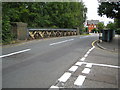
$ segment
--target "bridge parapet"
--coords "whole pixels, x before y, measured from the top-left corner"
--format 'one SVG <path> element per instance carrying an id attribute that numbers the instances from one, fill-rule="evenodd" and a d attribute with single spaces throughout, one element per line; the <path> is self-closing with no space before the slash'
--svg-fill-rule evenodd
<path id="1" fill-rule="evenodd" d="M 27 23 L 19 22 L 14 22 L 10 24 L 12 25 L 12 29 L 12 31 L 11 29 L 12 34 L 16 40 L 20 40 L 35 39 L 46 38 L 53 37 L 57 37 L 68 36 L 77 35 L 78 34 L 77 30 L 78 32 L 78 29 L 59 29 L 45 28 L 27 28 Z"/>
<path id="2" fill-rule="evenodd" d="M 77 35 L 77 29 L 37 29 L 33 28 L 35 29 L 30 28 L 28 29 L 29 33 L 29 39 L 36 39 L 43 38 L 56 37 L 68 36 Z"/>

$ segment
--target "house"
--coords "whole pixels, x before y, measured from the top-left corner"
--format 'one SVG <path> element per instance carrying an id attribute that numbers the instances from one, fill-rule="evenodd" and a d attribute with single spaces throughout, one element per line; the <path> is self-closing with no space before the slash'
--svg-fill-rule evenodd
<path id="1" fill-rule="evenodd" d="M 87 20 L 88 31 L 91 32 L 93 32 L 91 31 L 95 28 L 97 28 L 97 24 L 99 23 L 99 20 Z"/>

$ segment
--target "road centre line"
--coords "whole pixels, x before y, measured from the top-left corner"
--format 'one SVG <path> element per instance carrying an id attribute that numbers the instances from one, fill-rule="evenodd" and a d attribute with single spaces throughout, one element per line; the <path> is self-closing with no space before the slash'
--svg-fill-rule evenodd
<path id="1" fill-rule="evenodd" d="M 0 58 L 1 58 L 13 55 L 21 53 L 26 52 L 32 49 L 26 49 L 24 50 L 20 50 L 22 51 L 15 52 L 8 54 L 0 56 Z"/>
<path id="2" fill-rule="evenodd" d="M 82 37 L 78 37 L 81 38 L 86 38 L 91 36 L 80 36 Z"/>
<path id="3" fill-rule="evenodd" d="M 66 40 L 54 43 L 49 44 L 50 46 L 62 43 L 74 40 L 75 39 L 70 39 Z"/>

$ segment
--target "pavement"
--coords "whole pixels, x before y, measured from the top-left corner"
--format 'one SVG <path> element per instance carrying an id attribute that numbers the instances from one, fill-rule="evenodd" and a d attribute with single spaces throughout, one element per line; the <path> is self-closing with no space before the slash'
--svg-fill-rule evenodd
<path id="1" fill-rule="evenodd" d="M 114 52 L 118 52 L 119 48 L 118 42 L 119 44 L 118 40 L 119 42 L 119 38 L 120 36 L 119 35 L 115 35 L 115 36 L 111 42 L 106 42 L 104 41 L 97 43 L 98 46 L 103 49 L 106 50 Z"/>

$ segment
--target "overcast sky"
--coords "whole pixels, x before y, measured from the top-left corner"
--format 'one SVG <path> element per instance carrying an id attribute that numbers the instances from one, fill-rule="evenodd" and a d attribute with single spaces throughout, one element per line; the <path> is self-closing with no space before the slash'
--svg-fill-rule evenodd
<path id="1" fill-rule="evenodd" d="M 98 16 L 97 9 L 99 7 L 98 2 L 97 0 L 82 0 L 87 8 L 88 9 L 87 14 L 87 20 L 93 20 L 91 19 L 95 20 L 104 21 L 105 26 L 109 21 L 113 22 L 115 20 L 105 17 L 107 16 L 102 17 Z"/>

